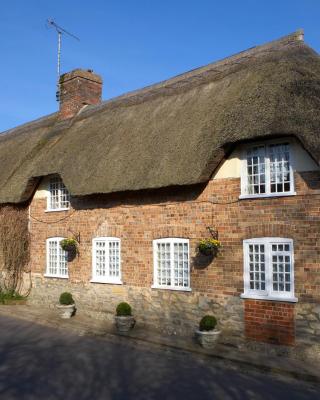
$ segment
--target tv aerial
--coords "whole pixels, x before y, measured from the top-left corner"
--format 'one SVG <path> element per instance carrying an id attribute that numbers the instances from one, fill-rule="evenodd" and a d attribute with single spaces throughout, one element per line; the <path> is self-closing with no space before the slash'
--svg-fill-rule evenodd
<path id="1" fill-rule="evenodd" d="M 57 57 L 57 88 L 56 97 L 57 101 L 59 101 L 60 93 L 59 80 L 61 72 L 61 48 L 62 36 L 63 34 L 71 37 L 77 40 L 77 42 L 81 40 L 76 36 L 58 25 L 56 23 L 53 19 L 47 19 L 47 27 L 51 27 L 55 29 L 58 35 Z"/>

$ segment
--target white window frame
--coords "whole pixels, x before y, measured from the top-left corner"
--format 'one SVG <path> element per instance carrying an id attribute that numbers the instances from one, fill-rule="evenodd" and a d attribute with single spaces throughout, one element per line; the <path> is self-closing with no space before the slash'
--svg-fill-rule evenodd
<path id="1" fill-rule="evenodd" d="M 122 282 L 121 253 L 121 239 L 117 237 L 97 237 L 92 240 L 92 276 L 91 283 L 103 283 L 116 284 L 120 285 L 124 283 Z M 96 275 L 96 242 L 106 242 L 106 268 L 107 276 L 103 277 Z M 110 276 L 109 253 L 109 246 L 110 242 L 117 242 L 119 245 L 119 277 L 114 277 Z"/>
<path id="2" fill-rule="evenodd" d="M 265 237 L 261 238 L 256 238 L 248 239 L 243 241 L 244 267 L 243 280 L 244 278 L 244 292 L 241 296 L 241 298 L 245 298 L 267 300 L 293 302 L 297 302 L 298 300 L 294 295 L 294 252 L 293 241 L 292 239 L 276 237 Z M 290 278 L 291 292 L 278 292 L 273 290 L 273 281 L 272 258 L 272 244 L 289 244 L 290 248 L 291 264 Z M 260 290 L 250 289 L 249 250 L 249 244 L 260 245 L 264 245 L 265 251 L 265 290 Z"/>
<path id="3" fill-rule="evenodd" d="M 47 207 L 46 212 L 66 211 L 70 209 L 70 195 L 68 190 L 64 184 L 62 179 L 58 176 L 54 176 L 49 179 L 49 181 L 47 189 L 48 192 L 47 197 Z M 53 180 L 57 180 L 59 181 L 58 194 L 58 200 L 59 206 L 55 208 L 52 208 L 52 187 L 51 187 Z M 68 197 L 69 206 L 67 207 L 61 207 L 61 201 L 63 194 L 63 190 L 66 190 Z"/>
<path id="4" fill-rule="evenodd" d="M 61 248 L 60 243 L 61 240 L 66 239 L 63 237 L 51 237 L 46 239 L 46 271 L 44 275 L 46 277 L 59 278 L 64 279 L 68 279 L 69 277 L 68 263 L 66 251 Z M 55 274 L 51 274 L 50 271 L 49 264 L 50 260 L 49 247 L 49 243 L 53 241 L 58 243 L 57 244 L 57 259 L 59 260 L 61 254 L 65 256 L 66 258 L 66 263 L 67 275 L 59 273 Z M 61 271 L 60 265 L 58 263 L 57 267 L 57 271 Z"/>
<path id="5" fill-rule="evenodd" d="M 180 291 L 191 291 L 191 285 L 190 262 L 190 250 L 189 239 L 179 238 L 162 238 L 160 239 L 153 240 L 153 285 L 150 287 L 157 289 L 164 289 Z M 182 243 L 188 245 L 188 280 L 189 286 L 185 287 L 179 286 L 174 286 L 174 270 L 173 266 L 174 258 L 174 244 L 178 243 L 176 244 Z M 170 261 L 171 279 L 172 285 L 163 285 L 159 284 L 157 277 L 158 277 L 157 261 L 157 245 L 160 243 L 170 243 Z"/>
<path id="6" fill-rule="evenodd" d="M 279 139 L 277 140 L 261 142 L 249 143 L 245 146 L 243 146 L 241 158 L 241 193 L 239 199 L 257 198 L 276 197 L 280 197 L 296 195 L 294 183 L 293 157 L 293 145 L 292 140 L 288 139 Z M 283 144 L 289 144 L 289 163 L 290 185 L 290 191 L 286 192 L 281 192 L 275 193 L 271 192 L 270 171 L 270 161 L 268 149 L 271 145 L 280 145 Z M 266 193 L 261 193 L 249 194 L 247 185 L 248 181 L 247 168 L 247 153 L 250 148 L 258 147 L 262 145 L 265 149 L 265 183 Z"/>

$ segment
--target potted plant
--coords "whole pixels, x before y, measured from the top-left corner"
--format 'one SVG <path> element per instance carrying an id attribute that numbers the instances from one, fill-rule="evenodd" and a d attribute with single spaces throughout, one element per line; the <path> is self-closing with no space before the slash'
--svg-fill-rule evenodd
<path id="1" fill-rule="evenodd" d="M 120 302 L 116 308 L 116 314 L 115 319 L 116 327 L 119 333 L 125 333 L 127 332 L 134 327 L 135 323 L 135 319 L 132 315 L 132 311 L 131 307 L 128 303 L 124 302 Z"/>
<path id="2" fill-rule="evenodd" d="M 196 331 L 196 335 L 199 343 L 203 348 L 209 348 L 207 349 L 214 347 L 214 346 L 218 340 L 221 331 L 216 329 L 217 321 L 217 320 L 214 316 L 210 315 L 205 315 L 201 320 L 199 326 L 199 330 Z"/>
<path id="3" fill-rule="evenodd" d="M 75 306 L 74 301 L 72 296 L 70 292 L 65 292 L 60 295 L 59 302 L 57 306 L 61 313 L 61 318 L 66 319 L 71 318 L 75 313 Z"/>
<path id="4" fill-rule="evenodd" d="M 72 251 L 77 250 L 77 241 L 75 239 L 71 238 L 66 238 L 62 240 L 61 239 L 60 244 L 61 248 L 66 251 Z"/>
<path id="5" fill-rule="evenodd" d="M 198 245 L 198 249 L 201 254 L 208 256 L 215 256 L 221 246 L 221 242 L 217 239 L 212 238 L 208 238 L 206 239 L 201 239 Z"/>
<path id="6" fill-rule="evenodd" d="M 76 240 L 72 238 L 67 238 L 60 241 L 60 247 L 68 253 L 67 255 L 68 257 L 68 261 L 72 261 L 75 257 L 78 251 L 78 244 Z"/>

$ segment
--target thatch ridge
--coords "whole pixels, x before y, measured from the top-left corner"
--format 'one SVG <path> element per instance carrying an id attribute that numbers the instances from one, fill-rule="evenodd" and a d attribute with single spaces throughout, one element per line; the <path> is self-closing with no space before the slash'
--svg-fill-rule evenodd
<path id="1" fill-rule="evenodd" d="M 146 88 L 123 95 L 96 106 L 86 106 L 75 118 L 62 122 L 57 120 L 57 113 L 9 131 L 0 140 L 0 203 L 25 201 L 30 197 L 36 178 L 55 173 L 60 174 L 72 195 L 85 195 L 195 184 L 207 181 L 223 157 L 235 143 L 256 138 L 280 135 L 295 135 L 319 163 L 320 149 L 320 118 L 319 114 L 320 98 L 320 57 L 301 40 L 301 31 L 293 34 L 262 46 L 258 46 L 225 59 L 188 72 Z"/>

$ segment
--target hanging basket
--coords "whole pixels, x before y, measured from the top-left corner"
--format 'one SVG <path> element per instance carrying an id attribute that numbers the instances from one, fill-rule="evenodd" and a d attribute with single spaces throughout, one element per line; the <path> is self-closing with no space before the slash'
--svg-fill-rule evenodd
<path id="1" fill-rule="evenodd" d="M 60 247 L 64 250 L 71 253 L 77 252 L 77 242 L 75 239 L 69 238 L 68 239 L 64 239 L 60 241 Z"/>
<path id="2" fill-rule="evenodd" d="M 221 246 L 221 242 L 219 240 L 210 238 L 208 239 L 203 239 L 199 242 L 198 246 L 198 250 L 200 254 L 213 257 L 217 255 L 218 251 Z"/>

